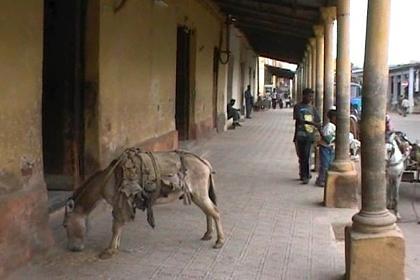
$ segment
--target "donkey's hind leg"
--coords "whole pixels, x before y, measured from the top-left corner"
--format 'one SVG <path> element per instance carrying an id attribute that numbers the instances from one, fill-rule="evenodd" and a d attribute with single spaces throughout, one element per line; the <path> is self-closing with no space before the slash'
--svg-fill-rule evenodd
<path id="1" fill-rule="evenodd" d="M 202 240 L 210 240 L 212 239 L 213 229 L 213 225 L 212 216 L 208 214 L 205 213 L 206 217 L 207 225 L 206 231 L 201 239 Z"/>
<path id="2" fill-rule="evenodd" d="M 195 204 L 200 207 L 201 210 L 205 213 L 207 220 L 207 230 L 202 239 L 205 240 L 211 239 L 211 234 L 213 230 L 211 218 L 215 221 L 217 233 L 217 239 L 214 248 L 220 248 L 223 246 L 225 238 L 224 237 L 223 228 L 221 223 L 219 210 L 217 208 L 213 203 L 208 197 L 203 199 L 203 200 L 198 199 L 194 196 L 192 196 L 192 199 Z"/>
<path id="3" fill-rule="evenodd" d="M 111 241 L 108 248 L 107 248 L 103 251 L 100 253 L 99 258 L 104 259 L 108 259 L 112 257 L 113 255 L 117 254 L 120 247 L 121 235 L 124 224 L 123 222 L 117 221 L 114 217 L 112 229 L 112 233 L 113 233 Z"/>

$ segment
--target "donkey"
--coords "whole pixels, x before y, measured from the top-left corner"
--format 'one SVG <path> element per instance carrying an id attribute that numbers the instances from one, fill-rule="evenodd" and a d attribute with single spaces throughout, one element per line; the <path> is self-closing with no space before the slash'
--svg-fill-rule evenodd
<path id="1" fill-rule="evenodd" d="M 66 204 L 63 225 L 67 233 L 68 241 L 68 249 L 72 251 L 83 251 L 87 229 L 87 217 L 96 206 L 99 201 L 104 200 L 113 207 L 112 237 L 108 247 L 98 255 L 103 259 L 109 258 L 118 253 L 123 226 L 134 219 L 135 208 L 151 210 L 151 205 L 166 203 L 183 198 L 185 202 L 193 202 L 206 214 L 207 228 L 201 240 L 211 240 L 213 232 L 213 219 L 216 225 L 217 238 L 214 248 L 221 248 L 225 240 L 219 211 L 216 205 L 216 199 L 212 168 L 209 162 L 192 153 L 183 151 L 177 151 L 145 153 L 136 148 L 132 148 L 125 151 L 118 159 L 113 161 L 108 167 L 94 174 L 69 198 Z M 148 214 L 148 221 L 154 227 L 153 215 Z"/>
<path id="2" fill-rule="evenodd" d="M 387 181 L 387 208 L 392 211 L 393 211 L 398 221 L 401 217 L 398 210 L 399 194 L 399 190 L 402 177 L 405 167 L 407 156 L 410 152 L 410 147 L 404 146 L 402 152 L 399 146 L 402 141 L 396 132 L 391 132 L 387 137 L 385 148 L 386 173 Z"/>

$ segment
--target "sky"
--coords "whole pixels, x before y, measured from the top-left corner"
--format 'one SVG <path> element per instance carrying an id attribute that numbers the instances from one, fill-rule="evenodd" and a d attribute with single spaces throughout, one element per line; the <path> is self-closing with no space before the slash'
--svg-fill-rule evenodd
<path id="1" fill-rule="evenodd" d="M 389 65 L 408 63 L 411 61 L 420 61 L 420 32 L 418 28 L 420 27 L 420 0 L 391 0 L 391 10 L 389 48 Z M 351 27 L 350 38 L 350 53 L 351 61 L 356 65 L 362 67 L 364 58 L 364 52 L 366 25 L 367 0 L 351 0 L 350 23 Z"/>

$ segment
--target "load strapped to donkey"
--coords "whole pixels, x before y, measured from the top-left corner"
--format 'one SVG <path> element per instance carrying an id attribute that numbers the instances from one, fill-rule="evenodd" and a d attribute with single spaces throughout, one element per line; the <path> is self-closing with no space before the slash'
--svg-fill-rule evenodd
<path id="1" fill-rule="evenodd" d="M 193 153 L 179 150 L 164 152 L 144 152 L 139 148 L 130 148 L 125 151 L 105 169 L 94 174 L 67 200 L 63 225 L 66 229 L 69 249 L 73 251 L 83 251 L 87 225 L 87 216 L 95 207 L 98 201 L 103 199 L 112 206 L 113 222 L 112 237 L 109 247 L 101 253 L 100 258 L 108 258 L 118 252 L 123 225 L 135 218 L 136 209 L 146 210 L 148 223 L 155 228 L 155 223 L 152 206 L 159 203 L 166 203 L 178 199 L 183 199 L 185 204 L 195 203 L 206 214 L 207 228 L 202 240 L 211 240 L 213 231 L 213 219 L 216 225 L 217 238 L 214 248 L 220 248 L 224 243 L 224 236 L 219 212 L 217 208 L 213 177 L 213 170 L 209 162 Z"/>

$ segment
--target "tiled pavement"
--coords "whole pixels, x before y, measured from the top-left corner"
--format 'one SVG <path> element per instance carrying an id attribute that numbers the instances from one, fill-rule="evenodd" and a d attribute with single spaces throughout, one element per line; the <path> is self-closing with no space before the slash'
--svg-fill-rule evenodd
<path id="1" fill-rule="evenodd" d="M 341 279 L 344 273 L 344 244 L 335 240 L 330 224 L 349 222 L 355 210 L 341 209 L 329 209 L 322 207 L 323 189 L 314 186 L 313 181 L 308 185 L 300 185 L 297 179 L 297 162 L 292 141 L 293 124 L 291 120 L 291 109 L 255 113 L 253 119 L 244 121 L 241 127 L 224 133 L 192 146 L 192 150 L 208 158 L 216 170 L 216 189 L 226 237 L 225 246 L 221 249 L 212 249 L 213 242 L 199 240 L 205 230 L 205 217 L 196 206 L 184 206 L 181 202 L 156 207 L 155 214 L 157 226 L 154 230 L 149 227 L 142 212 L 138 212 L 136 221 L 125 228 L 122 241 L 122 252 L 111 260 L 98 260 L 97 255 L 107 244 L 110 238 L 111 214 L 108 207 L 100 206 L 92 218 L 87 247 L 83 253 L 72 253 L 65 250 L 65 238 L 60 222 L 62 213 L 58 212 L 51 220 L 57 244 L 48 255 L 37 259 L 14 274 L 10 279 L 225 279 L 318 279 L 322 280 Z"/>

